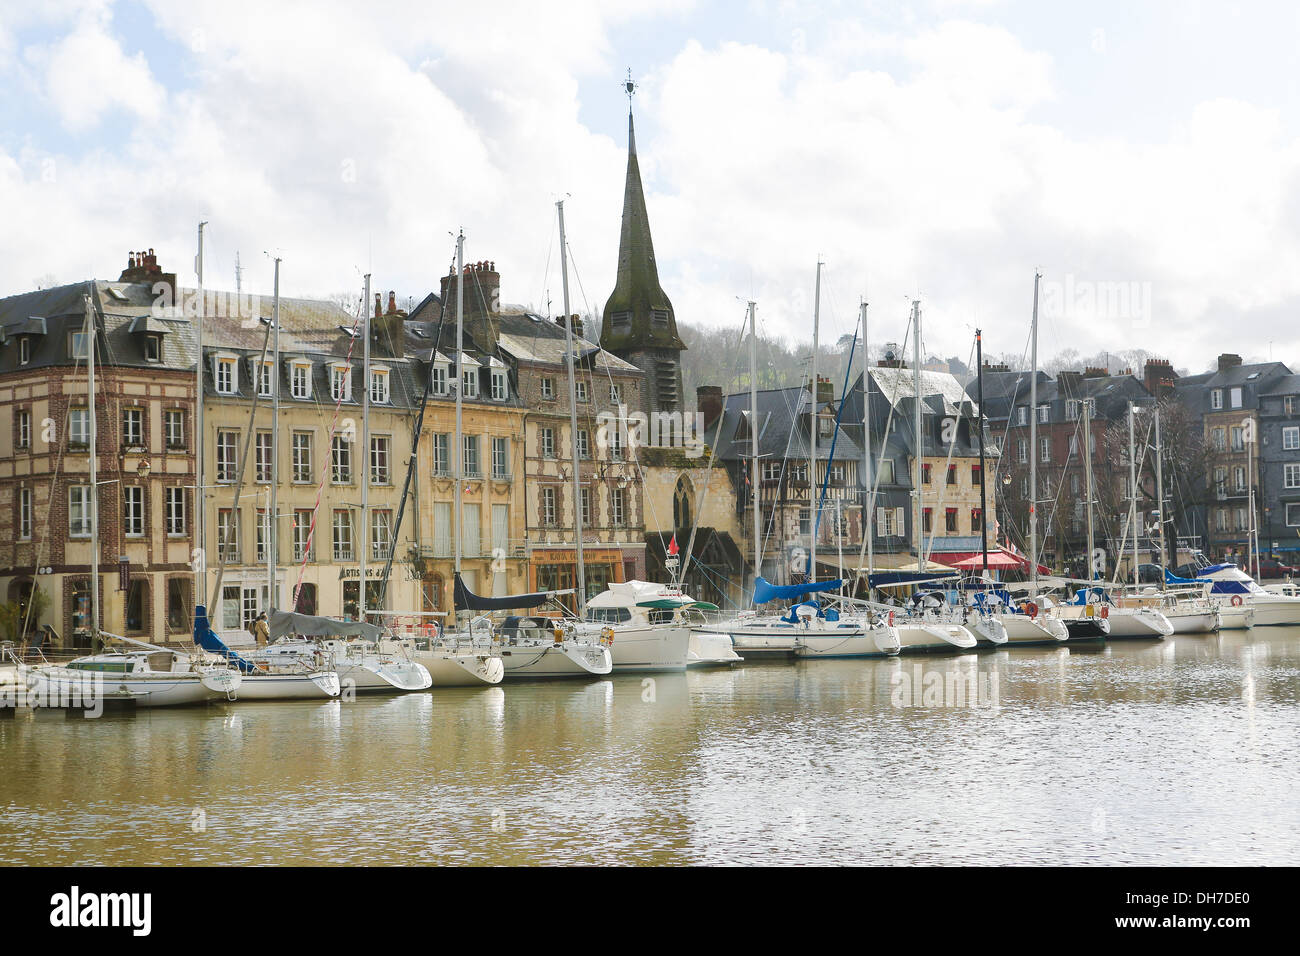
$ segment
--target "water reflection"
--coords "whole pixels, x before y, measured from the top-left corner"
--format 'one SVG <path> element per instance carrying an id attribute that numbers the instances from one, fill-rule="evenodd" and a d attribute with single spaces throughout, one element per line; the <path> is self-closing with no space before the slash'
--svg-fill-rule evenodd
<path id="1" fill-rule="evenodd" d="M 54 712 L 25 712 L 0 722 L 0 864 L 509 863 L 1209 863 L 1293 863 L 1300 845 L 1300 803 L 1294 800 L 1300 759 L 1300 630 L 1262 628 L 1218 635 L 872 661 L 814 661 L 586 682 L 533 683 L 341 701 L 238 704 L 72 720 Z"/>

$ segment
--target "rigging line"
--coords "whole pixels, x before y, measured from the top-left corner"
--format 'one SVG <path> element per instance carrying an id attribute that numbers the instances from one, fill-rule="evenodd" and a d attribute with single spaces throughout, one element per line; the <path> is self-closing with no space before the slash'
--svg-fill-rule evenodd
<path id="1" fill-rule="evenodd" d="M 302 558 L 292 596 L 293 608 L 297 609 L 306 566 L 311 557 L 318 512 L 325 484 L 331 467 L 330 456 L 324 454 L 320 481 L 317 487 Z M 342 392 L 336 401 L 334 413 L 325 444 L 332 447 L 342 402 Z M 362 313 L 358 311 L 349 340 L 346 362 L 350 364 L 355 346 L 358 328 L 361 324 Z M 368 467 L 368 459 L 363 459 L 363 468 Z M 367 480 L 364 472 L 362 480 Z M 364 453 L 368 455 L 368 448 Z"/>
<path id="2" fill-rule="evenodd" d="M 873 482 L 865 506 L 868 513 L 863 518 L 864 532 L 860 546 L 857 576 L 855 580 L 854 592 L 861 581 L 862 575 L 861 569 L 865 558 L 869 534 L 874 536 L 876 528 L 875 504 L 881 480 L 882 469 L 896 408 L 895 403 L 896 394 L 890 394 L 889 399 L 889 410 L 887 414 L 885 427 L 880 440 L 880 453 L 876 461 L 872 476 Z M 909 313 L 899 354 L 906 354 L 907 346 L 914 331 L 912 317 Z M 866 391 L 871 387 L 870 365 L 864 367 L 864 414 L 866 409 Z M 891 475 L 892 481 L 897 482 L 897 475 Z M 867 568 L 868 574 L 874 569 Z M 918 572 L 922 568 L 918 562 Z M 869 447 L 866 454 L 870 455 Z"/>
<path id="3" fill-rule="evenodd" d="M 946 502 L 947 475 L 952 466 L 952 459 L 954 455 L 956 442 L 955 430 L 953 439 L 949 444 L 948 452 L 945 462 L 944 483 L 940 491 L 940 496 L 935 510 L 937 518 L 937 511 L 943 508 Z M 924 560 L 928 563 L 933 547 L 934 539 L 937 532 L 937 521 L 932 520 L 930 537 L 924 553 Z M 968 361 L 973 358 L 975 349 L 974 338 L 972 337 L 971 351 L 968 355 Z M 918 563 L 918 572 L 924 564 Z M 957 411 L 960 417 L 960 406 Z"/>
<path id="4" fill-rule="evenodd" d="M 826 466 L 826 476 L 823 482 L 814 513 L 813 524 L 813 536 L 815 541 L 819 530 L 821 512 L 825 505 L 837 441 L 841 430 L 841 421 L 860 328 L 860 319 L 856 323 L 845 371 L 844 379 Z M 819 437 L 816 433 L 820 426 L 820 412 L 815 408 L 818 404 L 817 383 L 813 382 L 811 398 L 814 409 L 814 417 L 818 424 L 810 438 L 810 447 L 815 447 Z M 816 478 L 814 474 L 810 479 L 815 483 Z M 838 521 L 836 533 L 839 534 Z M 815 580 L 815 568 L 813 576 Z"/>

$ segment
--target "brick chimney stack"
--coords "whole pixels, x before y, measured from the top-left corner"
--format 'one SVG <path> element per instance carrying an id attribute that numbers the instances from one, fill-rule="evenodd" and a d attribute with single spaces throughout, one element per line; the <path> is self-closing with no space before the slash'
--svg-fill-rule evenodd
<path id="1" fill-rule="evenodd" d="M 570 319 L 570 324 L 573 330 L 574 337 L 582 337 L 584 326 L 580 316 L 577 314 L 573 314 Z M 556 316 L 555 321 L 559 327 L 564 328 L 566 324 L 563 316 Z"/>
<path id="2" fill-rule="evenodd" d="M 703 385 L 697 387 L 697 409 L 703 414 L 704 426 L 706 430 L 712 427 L 721 415 L 723 410 L 723 395 L 721 386 Z"/>
<path id="3" fill-rule="evenodd" d="M 1220 373 L 1224 372 L 1232 368 L 1242 366 L 1242 359 L 1240 355 L 1231 353 L 1224 353 L 1219 355 L 1217 363 L 1217 368 Z"/>
<path id="4" fill-rule="evenodd" d="M 1149 359 L 1146 363 L 1143 370 L 1143 379 L 1145 387 L 1153 396 L 1160 397 L 1169 393 L 1174 389 L 1177 376 L 1168 359 Z"/>
<path id="5" fill-rule="evenodd" d="M 147 284 L 153 286 L 163 282 L 168 288 L 171 303 L 176 304 L 176 275 L 172 273 L 164 273 L 158 263 L 154 251 L 151 247 L 148 251 L 129 252 L 127 268 L 122 271 L 118 281 L 136 284 Z"/>

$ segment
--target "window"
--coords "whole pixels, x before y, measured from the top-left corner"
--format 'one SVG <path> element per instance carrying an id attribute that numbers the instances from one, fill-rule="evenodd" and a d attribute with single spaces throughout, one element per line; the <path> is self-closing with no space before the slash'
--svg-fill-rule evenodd
<path id="1" fill-rule="evenodd" d="M 1227 468 L 1223 466 L 1219 466 L 1214 469 L 1214 485 L 1216 493 L 1219 497 L 1225 496 L 1227 492 Z"/>
<path id="2" fill-rule="evenodd" d="M 819 434 L 820 437 L 831 437 L 834 431 L 834 417 L 826 414 L 822 414 L 818 416 Z"/>
<path id="3" fill-rule="evenodd" d="M 273 436 L 271 432 L 259 431 L 255 437 L 255 481 L 263 483 L 270 482 L 272 477 L 272 454 Z"/>
<path id="4" fill-rule="evenodd" d="M 972 534 L 977 534 L 981 532 L 982 528 L 982 511 L 979 509 L 971 509 L 971 530 Z"/>
<path id="5" fill-rule="evenodd" d="M 30 344 L 30 339 L 26 335 L 19 338 L 19 364 L 25 365 L 29 363 L 31 355 Z"/>
<path id="6" fill-rule="evenodd" d="M 446 364 L 438 363 L 432 366 L 431 375 L 431 390 L 434 395 L 446 395 L 448 391 L 448 368 Z"/>
<path id="7" fill-rule="evenodd" d="M 1050 462 L 1051 458 L 1050 449 L 1050 439 L 1045 437 L 1039 439 L 1040 453 L 1040 462 Z"/>
<path id="8" fill-rule="evenodd" d="M 898 509 L 882 508 L 877 508 L 877 535 L 883 537 L 899 535 Z"/>
<path id="9" fill-rule="evenodd" d="M 311 365 L 304 363 L 293 363 L 290 368 L 291 396 L 296 399 L 308 400 L 311 396 Z"/>
<path id="10" fill-rule="evenodd" d="M 168 536 L 183 536 L 186 532 L 186 509 L 187 489 L 180 487 L 167 487 L 164 492 L 165 500 L 165 528 Z"/>
<path id="11" fill-rule="evenodd" d="M 351 512 L 345 509 L 338 509 L 333 511 L 332 518 L 332 530 L 333 556 L 335 561 L 350 561 L 354 559 L 352 524 Z"/>
<path id="12" fill-rule="evenodd" d="M 923 485 L 929 485 L 931 482 L 931 464 L 927 463 L 923 463 L 921 467 L 922 469 L 922 475 L 921 480 Z"/>
<path id="13" fill-rule="evenodd" d="M 387 436 L 372 436 L 370 440 L 370 484 L 375 485 L 388 485 L 391 481 L 391 470 L 390 466 L 391 458 L 391 438 Z"/>
<path id="14" fill-rule="evenodd" d="M 922 508 L 922 532 L 928 534 L 932 529 L 932 508 Z"/>
<path id="15" fill-rule="evenodd" d="M 1231 443 L 1231 449 L 1235 452 L 1244 451 L 1243 430 L 1241 426 L 1234 426 L 1230 429 Z"/>
<path id="16" fill-rule="evenodd" d="M 831 484 L 837 486 L 843 486 L 845 483 L 845 465 L 836 463 L 829 466 L 829 479 Z"/>
<path id="17" fill-rule="evenodd" d="M 262 563 L 267 561 L 270 542 L 270 532 L 268 514 L 266 508 L 257 509 L 256 539 L 255 543 L 257 563 Z"/>
<path id="18" fill-rule="evenodd" d="M 544 427 L 539 430 L 539 440 L 541 456 L 546 459 L 553 459 L 555 456 L 555 429 L 548 427 Z"/>
<path id="19" fill-rule="evenodd" d="M 144 354 L 146 362 L 156 363 L 161 360 L 161 341 L 160 336 L 151 334 L 145 337 Z"/>
<path id="20" fill-rule="evenodd" d="M 73 359 L 79 361 L 84 361 L 88 360 L 89 354 L 89 340 L 88 333 L 84 332 L 72 332 L 70 335 L 70 351 Z"/>
<path id="21" fill-rule="evenodd" d="M 345 435 L 335 435 L 332 440 L 331 447 L 331 481 L 336 484 L 346 484 L 352 481 L 351 441 Z"/>
<path id="22" fill-rule="evenodd" d="M 623 456 L 622 431 L 620 427 L 616 426 L 609 431 L 609 452 L 611 461 L 623 461 Z"/>
<path id="23" fill-rule="evenodd" d="M 579 403 L 586 403 L 588 400 L 588 391 L 586 381 L 578 379 L 575 383 L 576 401 Z"/>
<path id="24" fill-rule="evenodd" d="M 372 369 L 370 377 L 370 402 L 377 404 L 390 404 L 390 372 L 386 369 Z"/>
<path id="25" fill-rule="evenodd" d="M 800 536 L 807 536 L 811 534 L 812 530 L 812 513 L 810 508 L 801 508 L 799 512 L 799 532 Z"/>
<path id="26" fill-rule="evenodd" d="M 272 385 L 274 378 L 274 364 L 271 362 L 262 362 L 256 371 L 257 383 L 257 392 L 260 397 L 272 397 Z"/>
<path id="27" fill-rule="evenodd" d="M 580 487 L 581 516 L 581 520 L 584 527 L 590 527 L 592 524 L 591 489 L 587 487 Z"/>
<path id="28" fill-rule="evenodd" d="M 387 560 L 392 544 L 392 512 L 386 509 L 380 509 L 371 511 L 371 560 Z"/>
<path id="29" fill-rule="evenodd" d="M 230 357 L 217 357 L 215 367 L 215 388 L 218 394 L 229 395 L 235 394 L 238 386 L 237 359 Z"/>
<path id="30" fill-rule="evenodd" d="M 1293 450 L 1300 449 L 1300 426 L 1287 426 L 1282 429 L 1282 444 L 1284 450 Z"/>
<path id="31" fill-rule="evenodd" d="M 302 561 L 308 559 L 310 555 L 311 545 L 311 532 L 312 510 L 294 510 L 293 541 L 294 561 Z"/>
<path id="32" fill-rule="evenodd" d="M 312 479 L 312 449 L 311 434 L 304 432 L 293 432 L 292 437 L 292 481 L 299 483 L 309 483 Z"/>
<path id="33" fill-rule="evenodd" d="M 18 493 L 18 538 L 22 540 L 31 539 L 33 532 L 32 493 L 31 488 L 19 488 Z"/>
<path id="34" fill-rule="evenodd" d="M 557 522 L 556 488 L 551 487 L 545 487 L 540 490 L 540 521 L 542 525 L 554 526 Z"/>
<path id="35" fill-rule="evenodd" d="M 434 476 L 447 476 L 450 470 L 449 459 L 449 440 L 450 436 L 446 433 L 435 433 L 432 437 L 432 452 L 433 472 Z"/>
<path id="36" fill-rule="evenodd" d="M 1018 439 L 1016 444 L 1017 454 L 1017 461 L 1020 463 L 1027 463 L 1027 442 L 1023 439 Z"/>
<path id="37" fill-rule="evenodd" d="M 218 509 L 217 518 L 217 530 L 218 558 L 235 562 L 239 560 L 238 516 L 237 511 L 227 508 Z"/>
<path id="38" fill-rule="evenodd" d="M 185 444 L 185 430 L 184 426 L 185 414 L 182 410 L 173 409 L 164 411 L 164 421 L 165 443 L 168 448 L 183 448 Z"/>
<path id="39" fill-rule="evenodd" d="M 1236 492 L 1243 493 L 1247 492 L 1246 481 L 1246 469 L 1242 466 L 1236 466 L 1234 469 L 1234 484 Z"/>
<path id="40" fill-rule="evenodd" d="M 1210 393 L 1210 403 L 1211 409 L 1216 410 L 1222 409 L 1223 405 L 1223 394 L 1222 389 L 1213 389 Z"/>
<path id="41" fill-rule="evenodd" d="M 433 545 L 435 557 L 450 557 L 452 553 L 452 538 L 453 522 L 450 502 L 434 502 L 433 507 Z"/>
<path id="42" fill-rule="evenodd" d="M 69 444 L 84 446 L 89 444 L 89 410 L 84 407 L 74 407 L 69 410 Z"/>
<path id="43" fill-rule="evenodd" d="M 617 384 L 610 384 L 610 400 L 612 404 L 616 406 L 620 405 L 622 401 L 621 390 L 621 385 Z"/>
<path id="44" fill-rule="evenodd" d="M 1077 436 L 1072 434 L 1069 438 L 1068 449 L 1068 457 L 1072 457 L 1078 453 L 1078 443 Z"/>
<path id="45" fill-rule="evenodd" d="M 1076 496 L 1079 492 L 1079 487 L 1080 485 L 1078 473 L 1071 473 L 1069 482 L 1070 486 L 1070 493 Z"/>
<path id="46" fill-rule="evenodd" d="M 336 365 L 330 367 L 330 398 L 336 402 L 345 401 L 351 401 L 351 385 L 352 381 L 350 365 Z"/>
<path id="47" fill-rule="evenodd" d="M 894 484 L 895 480 L 894 463 L 892 459 L 882 459 L 879 464 L 878 476 L 880 484 L 885 485 Z"/>
<path id="48" fill-rule="evenodd" d="M 1224 427 L 1217 427 L 1212 430 L 1212 445 L 1217 452 L 1222 452 L 1226 450 L 1226 435 Z"/>
<path id="49" fill-rule="evenodd" d="M 491 373 L 491 396 L 494 401 L 505 401 L 509 398 L 508 381 L 505 370 L 497 369 L 493 369 Z"/>
<path id="50" fill-rule="evenodd" d="M 1288 489 L 1300 488 L 1300 464 L 1291 464 L 1289 463 L 1284 465 L 1284 487 Z"/>
<path id="51" fill-rule="evenodd" d="M 623 527 L 626 520 L 626 490 L 621 488 L 613 488 L 610 493 L 610 524 L 615 527 Z"/>
<path id="52" fill-rule="evenodd" d="M 1234 387 L 1230 389 L 1230 407 L 1234 409 L 1241 408 L 1242 406 L 1243 391 L 1241 387 Z"/>
<path id="53" fill-rule="evenodd" d="M 1288 527 L 1300 527 L 1300 503 L 1286 503 L 1286 523 Z"/>
<path id="54" fill-rule="evenodd" d="M 481 474 L 479 456 L 479 437 L 474 435 L 463 435 L 463 477 L 477 477 Z"/>
<path id="55" fill-rule="evenodd" d="M 958 532 L 958 525 L 957 518 L 958 510 L 955 508 L 947 508 L 945 515 L 945 528 L 946 532 L 951 534 Z"/>
<path id="56" fill-rule="evenodd" d="M 495 437 L 492 440 L 492 477 L 496 479 L 507 479 L 509 474 L 509 438 Z"/>
<path id="57" fill-rule="evenodd" d="M 1215 518 L 1216 531 L 1225 533 L 1228 529 L 1228 522 L 1227 509 L 1216 509 Z"/>
<path id="58" fill-rule="evenodd" d="M 577 443 L 578 457 L 583 460 L 590 459 L 591 455 L 589 430 L 580 428 L 577 434 L 578 439 Z"/>
<path id="59" fill-rule="evenodd" d="M 949 464 L 947 467 L 946 484 L 949 485 L 957 485 L 957 474 L 956 465 Z"/>
<path id="60" fill-rule="evenodd" d="M 462 384 L 464 398 L 476 398 L 478 394 L 479 379 L 477 367 L 468 367 L 463 369 Z"/>
<path id="61" fill-rule="evenodd" d="M 124 510 L 123 514 L 124 534 L 128 537 L 140 537 L 144 536 L 145 520 L 144 509 L 145 505 L 144 496 L 144 488 L 139 486 L 128 486 L 123 489 L 124 499 Z"/>
<path id="62" fill-rule="evenodd" d="M 230 430 L 219 430 L 217 435 L 216 462 L 217 473 L 216 480 L 222 483 L 232 483 L 236 480 L 237 468 L 237 447 L 238 433 Z"/>
<path id="63" fill-rule="evenodd" d="M 167 579 L 167 622 L 169 633 L 187 632 L 190 630 L 189 601 L 189 582 L 183 578 L 173 577 Z"/>
<path id="64" fill-rule="evenodd" d="M 31 411 L 23 409 L 18 411 L 17 416 L 17 423 L 16 446 L 21 449 L 29 448 L 31 444 Z"/>
<path id="65" fill-rule="evenodd" d="M 971 464 L 971 485 L 978 488 L 982 483 L 982 469 L 980 465 L 976 464 Z"/>
<path id="66" fill-rule="evenodd" d="M 123 424 L 122 441 L 125 446 L 142 446 L 144 443 L 143 430 L 144 432 L 143 409 L 137 408 L 128 408 L 123 411 Z"/>
<path id="67" fill-rule="evenodd" d="M 1080 404 L 1078 400 L 1074 399 L 1067 399 L 1065 403 L 1065 411 L 1066 419 L 1071 421 L 1079 419 L 1079 412 Z"/>
<path id="68" fill-rule="evenodd" d="M 781 462 L 773 461 L 767 461 L 762 463 L 762 481 L 776 482 L 780 479 L 781 467 Z"/>
<path id="69" fill-rule="evenodd" d="M 1016 421 L 1017 425 L 1024 425 L 1028 424 L 1028 410 L 1027 406 L 1021 406 L 1016 408 Z"/>
<path id="70" fill-rule="evenodd" d="M 1285 396 L 1283 400 L 1283 408 L 1286 415 L 1291 416 L 1295 414 L 1295 396 Z"/>

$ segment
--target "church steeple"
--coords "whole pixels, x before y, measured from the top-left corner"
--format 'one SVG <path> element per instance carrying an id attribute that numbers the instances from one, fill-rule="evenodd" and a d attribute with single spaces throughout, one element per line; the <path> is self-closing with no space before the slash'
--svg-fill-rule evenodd
<path id="1" fill-rule="evenodd" d="M 685 347 L 678 334 L 672 304 L 660 285 L 637 156 L 633 116 L 629 109 L 628 158 L 616 284 L 604 307 L 600 346 L 646 371 L 649 386 L 648 411 L 669 411 L 682 409 L 680 353 Z"/>

